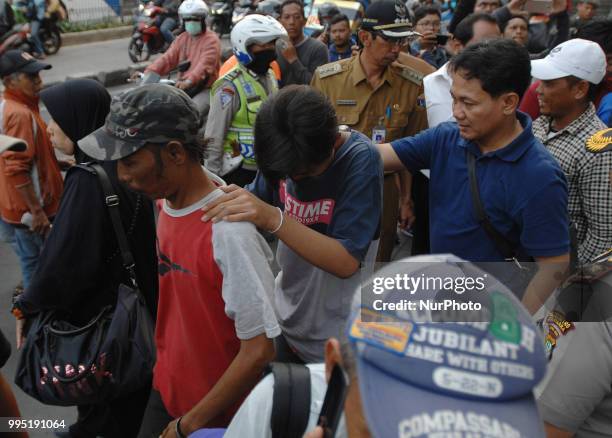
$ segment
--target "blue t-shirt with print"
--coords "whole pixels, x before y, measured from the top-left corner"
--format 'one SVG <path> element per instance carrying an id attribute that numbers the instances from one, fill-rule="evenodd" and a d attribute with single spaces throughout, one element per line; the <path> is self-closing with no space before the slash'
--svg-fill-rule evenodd
<path id="1" fill-rule="evenodd" d="M 342 330 L 349 315 L 354 292 L 359 286 L 362 272 L 366 275 L 373 267 L 377 251 L 382 205 L 383 174 L 381 157 L 369 138 L 353 130 L 349 138 L 337 149 L 332 164 L 320 175 L 294 181 L 289 178 L 272 185 L 259 173 L 248 189 L 262 200 L 282 208 L 286 215 L 316 231 L 336 240 L 357 260 L 362 263 L 362 270 L 347 278 L 340 278 L 313 265 L 289 248 L 283 241 L 279 241 L 276 256 L 280 271 L 276 279 L 274 295 L 274 309 L 285 339 L 301 358 L 308 363 L 324 361 L 325 341 Z"/>
<path id="2" fill-rule="evenodd" d="M 336 151 L 334 160 L 328 169 L 317 177 L 310 177 L 294 181 L 289 178 L 280 182 L 273 188 L 259 172 L 247 189 L 266 202 L 282 208 L 287 215 L 321 233 L 337 240 L 358 260 L 362 260 L 372 240 L 378 238 L 382 200 L 382 163 L 378 152 L 372 145 L 370 139 L 356 131 L 352 131 L 348 140 Z"/>
<path id="3" fill-rule="evenodd" d="M 413 137 L 397 140 L 391 143 L 394 150 L 406 168 L 412 172 L 422 169 L 430 169 L 429 199 L 430 213 L 430 241 L 432 253 L 451 253 L 470 261 L 479 262 L 504 261 L 503 257 L 476 219 L 471 196 L 467 166 L 466 152 L 476 155 L 476 172 L 482 205 L 492 225 L 525 253 L 532 257 L 546 257 L 563 255 L 569 252 L 569 228 L 567 183 L 564 175 L 555 159 L 533 135 L 530 117 L 517 111 L 517 116 L 524 131 L 508 145 L 495 151 L 483 154 L 476 144 L 461 137 L 456 122 L 446 122 Z"/>

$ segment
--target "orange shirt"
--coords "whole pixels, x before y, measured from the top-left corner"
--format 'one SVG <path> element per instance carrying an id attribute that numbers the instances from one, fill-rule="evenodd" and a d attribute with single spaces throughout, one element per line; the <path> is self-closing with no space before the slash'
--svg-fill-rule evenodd
<path id="1" fill-rule="evenodd" d="M 9 90 L 5 90 L 2 111 L 0 116 L 2 133 L 24 140 L 28 146 L 24 152 L 6 151 L 0 156 L 0 215 L 7 222 L 14 224 L 19 224 L 23 214 L 29 210 L 25 201 L 19 193 L 18 188 L 31 183 L 40 189 L 41 206 L 48 217 L 54 216 L 58 209 L 63 187 L 63 182 L 54 151 L 46 131 L 47 127 L 38 111 L 38 99 L 29 98 L 22 93 Z M 35 174 L 38 181 L 32 179 Z"/>
<path id="2" fill-rule="evenodd" d="M 237 58 L 233 55 L 224 62 L 219 71 L 219 77 L 224 76 L 228 72 L 235 66 L 237 62 Z M 280 68 L 277 62 L 273 61 L 270 66 L 274 73 L 277 80 L 280 81 L 281 77 L 281 73 Z"/>

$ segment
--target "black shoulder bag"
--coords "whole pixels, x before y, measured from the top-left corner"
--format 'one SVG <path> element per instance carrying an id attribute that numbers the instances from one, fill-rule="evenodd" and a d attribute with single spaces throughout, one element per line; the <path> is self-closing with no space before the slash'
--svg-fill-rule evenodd
<path id="1" fill-rule="evenodd" d="M 524 293 L 526 288 L 537 270 L 535 267 L 535 262 L 532 258 L 520 254 L 517 245 L 515 245 L 492 225 L 486 214 L 480 198 L 475 166 L 476 160 L 475 156 L 466 150 L 468 172 L 471 196 L 475 215 L 479 224 L 485 231 L 487 235 L 504 258 L 507 263 L 478 263 L 486 270 L 497 277 L 497 279 L 512 290 L 515 294 L 520 299 Z"/>
<path id="2" fill-rule="evenodd" d="M 273 407 L 271 419 L 272 438 L 302 438 L 306 430 L 310 414 L 311 392 L 310 370 L 303 364 L 276 362 L 268 365 L 274 377 Z"/>
<path id="3" fill-rule="evenodd" d="M 130 278 L 131 285 L 120 284 L 116 305 L 103 308 L 100 313 L 84 326 L 78 327 L 58 317 L 55 311 L 42 311 L 34 319 L 22 351 L 14 382 L 26 393 L 45 404 L 66 406 L 107 402 L 117 397 L 131 393 L 150 384 L 155 357 L 154 334 L 154 325 L 143 296 L 137 286 L 134 268 L 134 261 L 120 217 L 118 207 L 120 200 L 116 194 L 104 169 L 97 162 L 78 166 L 98 176 L 103 189 L 105 202 L 114 228 L 124 267 Z"/>

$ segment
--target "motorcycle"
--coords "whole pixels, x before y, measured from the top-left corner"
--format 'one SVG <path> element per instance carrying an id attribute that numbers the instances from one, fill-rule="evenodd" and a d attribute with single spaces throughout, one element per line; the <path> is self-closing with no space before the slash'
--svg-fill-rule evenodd
<path id="1" fill-rule="evenodd" d="M 210 8 L 210 27 L 213 32 L 217 33 L 220 37 L 224 34 L 229 34 L 232 27 L 232 21 L 234 6 L 234 0 L 226 0 L 224 1 L 215 1 Z"/>
<path id="2" fill-rule="evenodd" d="M 28 7 L 26 3 L 19 1 L 12 3 L 13 14 L 17 23 L 23 23 L 16 25 L 8 32 L 0 37 L 0 51 L 14 49 L 19 49 L 31 53 L 35 52 L 31 37 L 27 16 Z M 58 52 L 62 44 L 61 31 L 58 23 L 60 19 L 55 13 L 52 16 L 43 20 L 39 32 L 39 37 L 43 45 L 43 50 L 46 55 L 51 55 Z"/>
<path id="3" fill-rule="evenodd" d="M 50 18 L 45 18 L 41 25 L 39 33 L 39 37 L 43 45 L 43 49 L 46 55 L 52 55 L 58 52 L 62 44 L 61 30 L 58 24 L 59 19 L 55 16 L 51 16 Z"/>
<path id="4" fill-rule="evenodd" d="M 33 44 L 30 38 L 30 29 L 28 24 L 22 24 L 20 25 L 16 25 L 9 31 L 0 37 L 0 55 L 9 50 L 18 49 L 31 54 L 35 52 Z"/>
<path id="5" fill-rule="evenodd" d="M 175 86 L 178 81 L 177 76 L 189 70 L 191 63 L 189 60 L 184 60 L 179 63 L 177 67 L 169 72 L 168 73 L 165 78 L 154 72 L 150 72 L 146 73 L 140 72 L 134 77 L 128 79 L 128 83 L 135 83 L 139 86 L 156 83 L 167 84 L 165 85 Z M 192 97 L 195 94 L 190 94 L 188 89 L 187 93 Z"/>
<path id="6" fill-rule="evenodd" d="M 157 24 L 156 18 L 161 13 L 162 8 L 153 4 L 153 2 L 146 2 L 148 3 L 139 5 L 139 13 L 136 17 L 133 31 L 130 43 L 128 49 L 129 56 L 132 62 L 136 63 L 146 61 L 154 54 L 163 52 L 165 48 L 165 41 Z"/>
<path id="7" fill-rule="evenodd" d="M 232 28 L 247 15 L 252 12 L 256 10 L 256 6 L 254 4 L 253 0 L 240 0 L 238 4 L 234 9 L 232 15 Z"/>

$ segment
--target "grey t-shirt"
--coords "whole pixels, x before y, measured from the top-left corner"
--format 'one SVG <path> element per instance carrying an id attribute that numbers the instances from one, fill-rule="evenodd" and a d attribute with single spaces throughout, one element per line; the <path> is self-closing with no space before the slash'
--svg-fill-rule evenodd
<path id="1" fill-rule="evenodd" d="M 593 293 L 581 321 L 572 323 L 565 321 L 561 312 L 547 319 L 552 326 L 552 332 L 545 323 L 545 332 L 550 334 L 547 340 L 549 347 L 553 347 L 548 373 L 543 383 L 538 386 L 535 393 L 541 415 L 545 421 L 558 428 L 574 433 L 577 438 L 593 438 L 610 437 L 612 432 L 612 273 L 593 284 Z"/>
<path id="2" fill-rule="evenodd" d="M 285 86 L 293 84 L 302 84 L 309 85 L 316 68 L 329 62 L 329 56 L 327 47 L 321 42 L 310 37 L 305 37 L 296 47 L 297 55 L 298 59 L 291 64 L 286 61 L 282 54 L 281 47 L 282 41 L 277 41 L 277 61 L 281 70 L 281 85 Z"/>

